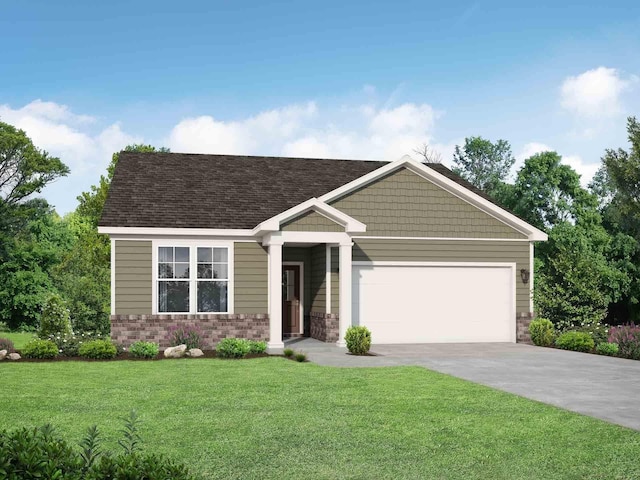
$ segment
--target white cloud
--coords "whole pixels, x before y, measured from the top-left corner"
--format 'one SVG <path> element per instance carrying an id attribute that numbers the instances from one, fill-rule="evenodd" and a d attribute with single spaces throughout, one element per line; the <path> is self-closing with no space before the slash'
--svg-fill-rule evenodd
<path id="1" fill-rule="evenodd" d="M 0 105 L 0 120 L 25 131 L 37 147 L 47 151 L 52 155 L 59 157 L 71 170 L 69 175 L 47 188 L 47 196 L 61 214 L 75 209 L 75 197 L 81 192 L 88 189 L 91 184 L 97 183 L 100 174 L 104 173 L 113 153 L 120 150 L 128 144 L 141 142 L 141 138 L 128 134 L 122 130 L 117 122 L 95 133 L 91 131 L 91 125 L 97 122 L 93 116 L 75 114 L 67 106 L 55 103 L 36 100 L 16 110 L 8 105 Z"/>
<path id="2" fill-rule="evenodd" d="M 636 76 L 623 77 L 619 70 L 602 66 L 574 76 L 567 77 L 561 87 L 561 103 L 562 107 L 580 117 L 594 118 L 599 117 L 610 117 L 622 112 L 621 97 L 622 93 L 632 87 L 638 80 Z"/>
<path id="3" fill-rule="evenodd" d="M 316 103 L 311 102 L 303 105 L 293 105 L 260 113 L 242 120 L 220 121 L 211 116 L 204 116 L 184 119 L 173 128 L 167 141 L 168 146 L 174 151 L 241 154 L 266 154 L 304 157 L 394 159 L 411 152 L 419 145 L 431 140 L 431 132 L 439 114 L 430 105 L 406 103 L 394 108 L 377 107 L 371 104 L 352 106 L 343 106 L 337 110 L 320 108 Z"/>
<path id="4" fill-rule="evenodd" d="M 581 156 L 577 155 L 562 155 L 562 163 L 571 166 L 581 177 L 581 183 L 585 188 L 589 184 L 599 167 L 599 163 L 588 163 L 583 160 Z M 536 154 L 549 151 L 557 151 L 556 149 L 543 143 L 536 142 L 532 142 L 524 145 L 520 151 L 516 156 L 516 161 L 513 168 L 514 175 L 523 165 L 525 160 Z"/>

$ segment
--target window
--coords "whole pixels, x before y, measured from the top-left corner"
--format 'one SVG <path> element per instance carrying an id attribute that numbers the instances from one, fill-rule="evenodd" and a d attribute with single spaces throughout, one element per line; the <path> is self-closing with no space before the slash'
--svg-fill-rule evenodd
<path id="1" fill-rule="evenodd" d="M 157 252 L 157 313 L 205 313 L 228 312 L 229 292 L 229 247 L 181 246 L 159 246 Z"/>

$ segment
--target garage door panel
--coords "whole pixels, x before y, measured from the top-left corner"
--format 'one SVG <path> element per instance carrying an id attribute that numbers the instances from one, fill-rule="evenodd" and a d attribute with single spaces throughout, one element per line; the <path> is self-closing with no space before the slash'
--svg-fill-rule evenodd
<path id="1" fill-rule="evenodd" d="M 510 342 L 515 341 L 514 280 L 511 266 L 493 267 L 467 266 L 355 266 L 353 273 L 353 323 L 365 325 L 372 331 L 372 343 Z"/>

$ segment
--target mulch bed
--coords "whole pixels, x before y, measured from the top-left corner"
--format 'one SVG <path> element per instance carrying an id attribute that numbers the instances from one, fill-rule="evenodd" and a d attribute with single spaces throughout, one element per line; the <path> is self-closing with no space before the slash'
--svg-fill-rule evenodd
<path id="1" fill-rule="evenodd" d="M 78 357 L 58 356 L 51 359 L 32 359 L 23 357 L 19 360 L 15 361 L 5 360 L 5 361 L 14 363 L 29 362 L 37 363 L 52 362 L 78 361 L 87 362 L 108 362 L 125 360 L 128 361 L 149 361 L 172 360 L 183 360 L 181 359 L 196 360 L 202 358 L 217 358 L 215 350 L 203 350 L 204 356 L 192 358 L 191 357 L 171 358 L 164 357 L 163 353 L 161 351 L 155 358 L 149 359 L 137 358 L 127 352 L 119 354 L 114 358 L 101 360 Z M 227 359 L 230 360 L 240 360 L 267 357 L 281 357 L 284 355 L 272 355 L 265 353 L 260 354 L 250 354 L 240 359 Z"/>

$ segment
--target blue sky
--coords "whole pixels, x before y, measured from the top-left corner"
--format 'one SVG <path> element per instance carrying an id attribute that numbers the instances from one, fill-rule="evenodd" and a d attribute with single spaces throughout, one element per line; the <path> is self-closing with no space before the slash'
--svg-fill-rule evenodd
<path id="1" fill-rule="evenodd" d="M 113 152 L 135 141 L 167 146 L 174 151 L 396 159 L 425 141 L 442 154 L 442 162 L 450 164 L 453 147 L 472 134 L 509 140 L 518 159 L 547 148 L 555 149 L 588 180 L 606 147 L 626 147 L 625 116 L 640 113 L 640 7 L 633 2 L 518 2 L 273 2 L 75 2 L 25 1 L 3 2 L 0 20 L 0 40 L 4 46 L 0 66 L 0 119 L 25 129 L 37 145 L 63 158 L 73 173 L 46 189 L 44 195 L 62 214 L 75 208 L 75 196 L 97 181 Z"/>

